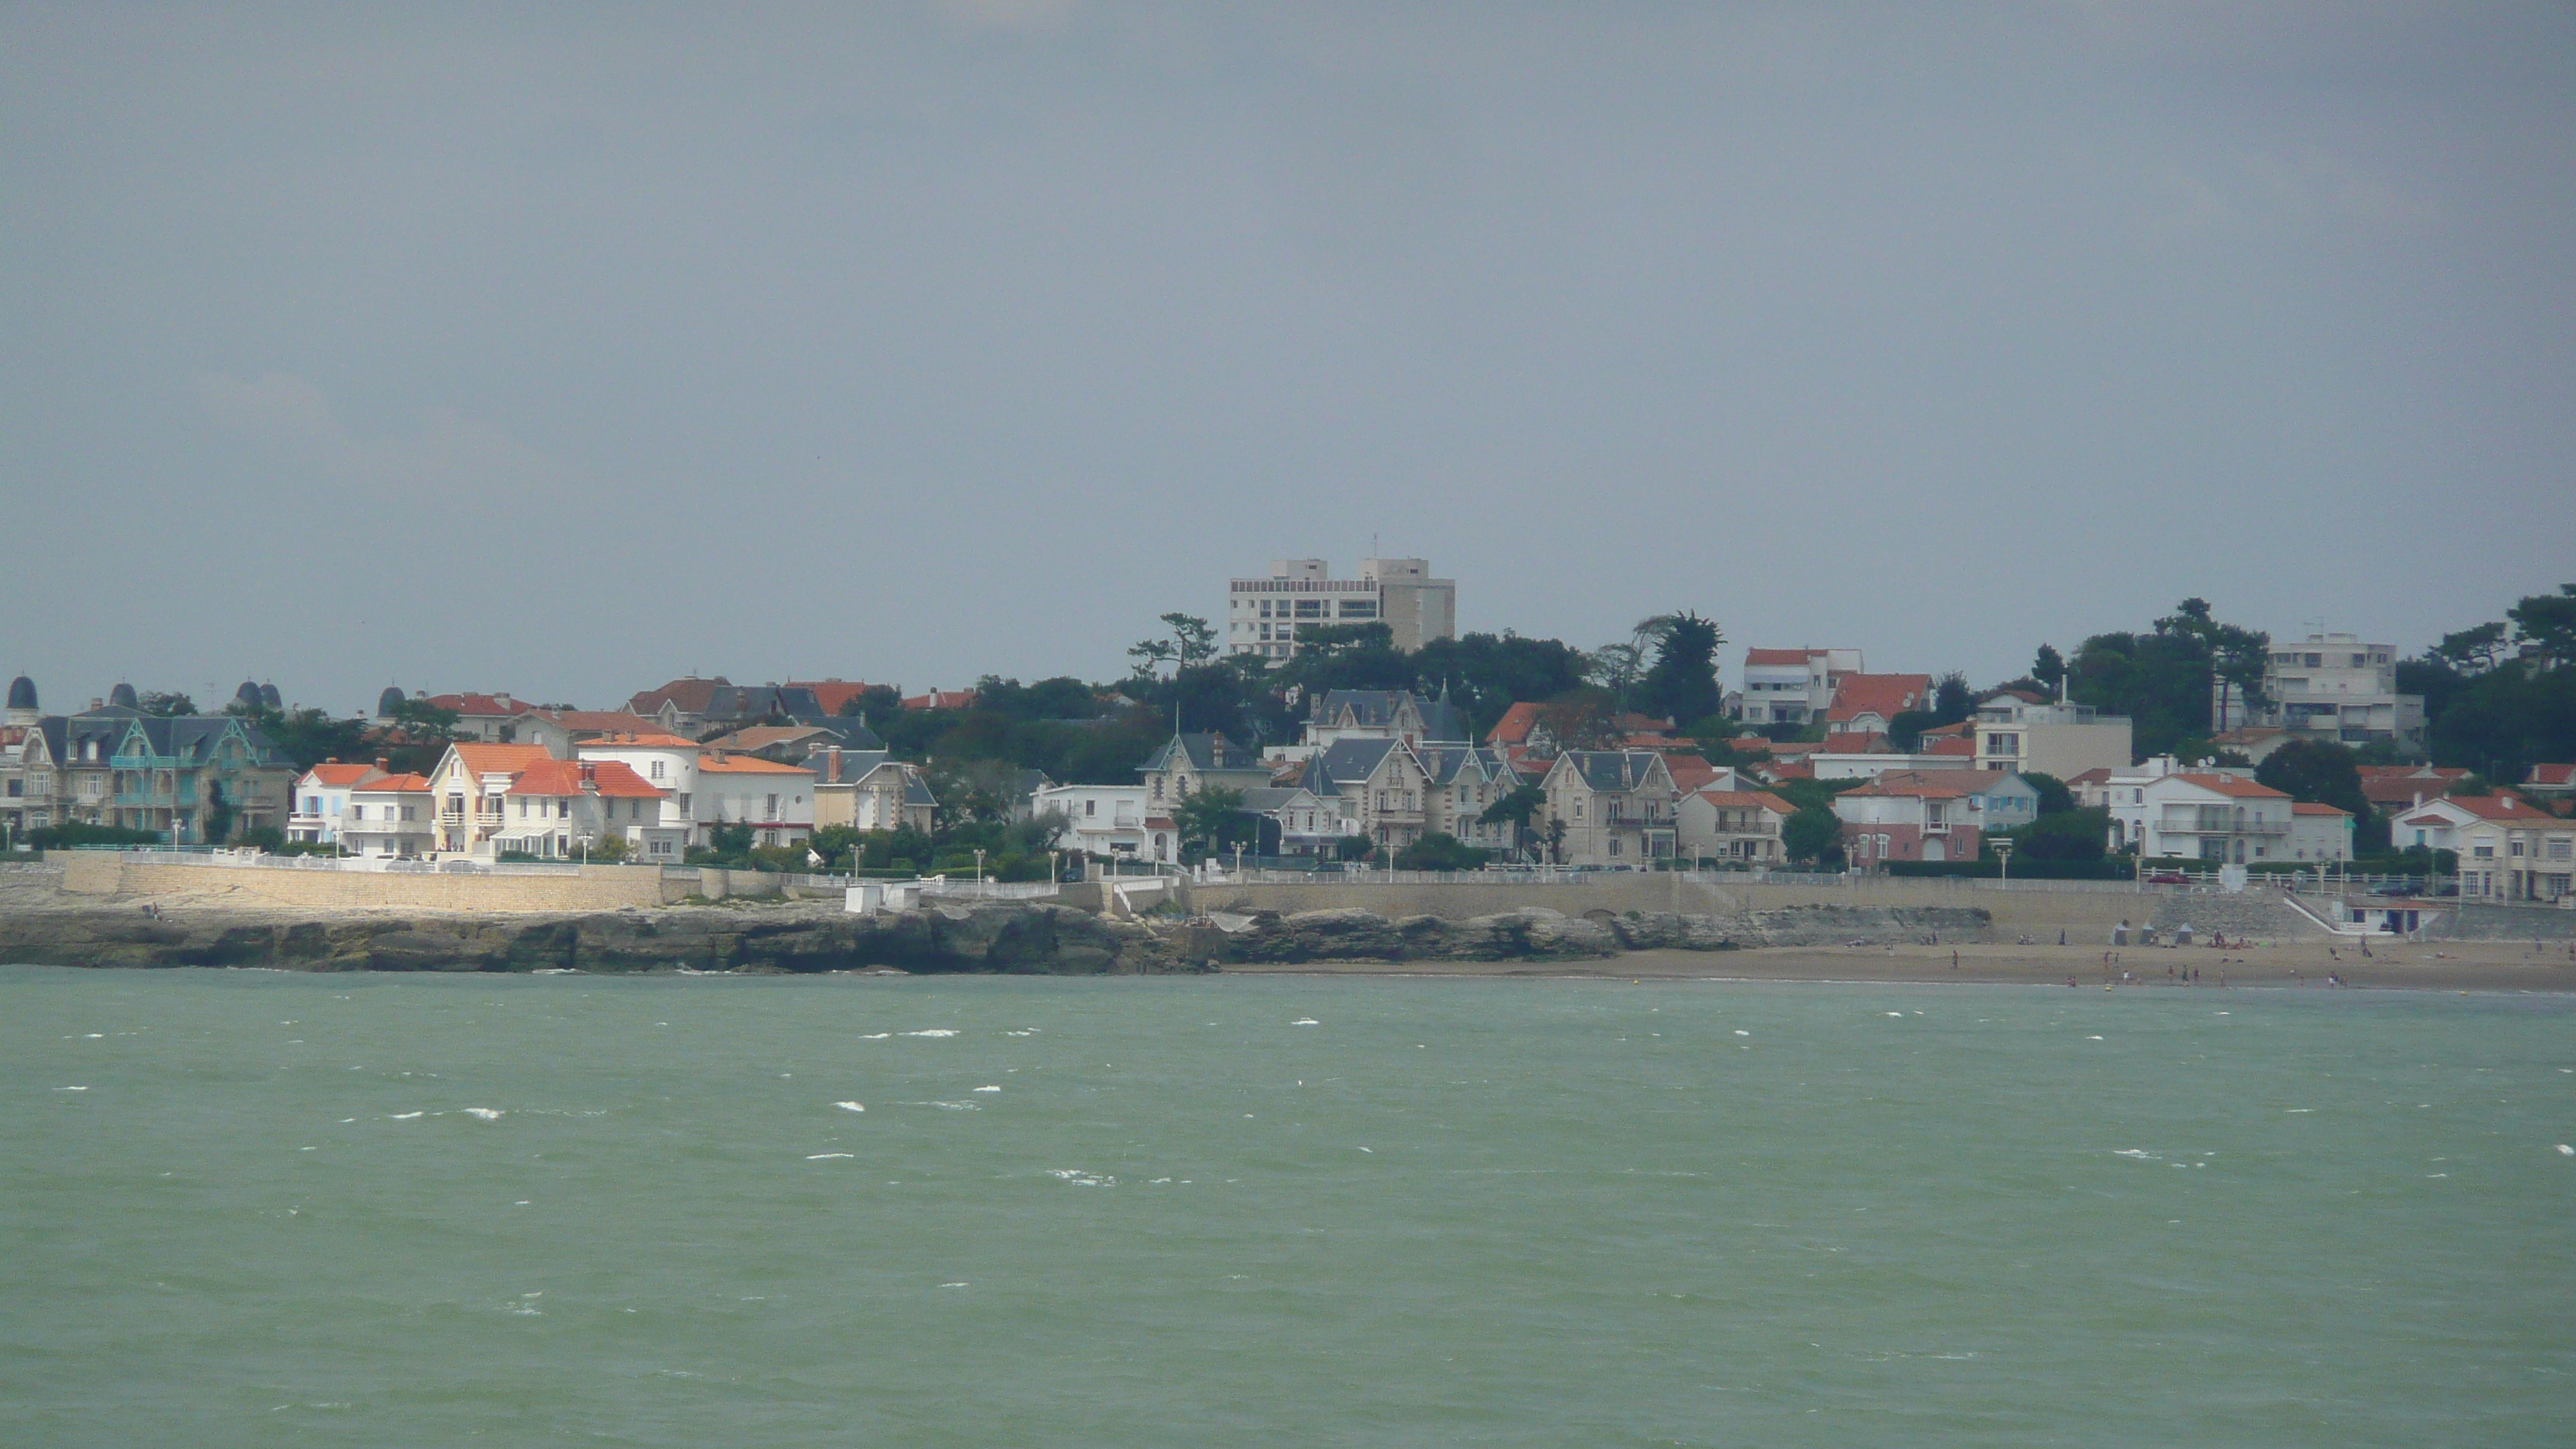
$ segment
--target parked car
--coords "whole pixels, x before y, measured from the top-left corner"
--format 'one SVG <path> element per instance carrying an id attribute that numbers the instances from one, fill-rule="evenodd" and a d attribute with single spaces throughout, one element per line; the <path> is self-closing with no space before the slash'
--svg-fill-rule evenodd
<path id="1" fill-rule="evenodd" d="M 2419 893 L 2419 888 L 2416 883 L 2409 881 L 2401 881 L 2375 887 L 2369 894 L 2380 897 L 2404 897 L 2413 896 Z"/>
<path id="2" fill-rule="evenodd" d="M 2188 884 L 2188 879 L 2183 873 L 2176 871 L 2162 871 L 2146 876 L 2146 883 L 2157 884 L 2180 885 Z"/>

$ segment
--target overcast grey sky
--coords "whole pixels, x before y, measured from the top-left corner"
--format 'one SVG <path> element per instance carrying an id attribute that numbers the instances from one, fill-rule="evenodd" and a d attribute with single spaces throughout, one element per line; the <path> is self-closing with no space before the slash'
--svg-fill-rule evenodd
<path id="1" fill-rule="evenodd" d="M 1220 612 L 1224 578 L 1284 555 L 1420 554 L 1460 582 L 1460 626 L 1605 642 L 1643 615 L 1688 605 L 1723 622 L 1730 683 L 1743 645 L 1858 644 L 1874 667 L 2015 674 L 2038 642 L 2139 625 L 2190 593 L 2277 635 L 2317 618 L 2413 648 L 2575 575 L 2576 24 L 2566 6 L 1148 6 L 1021 0 L 863 7 L 68 6 L 0 8 L 0 675 L 28 670 L 58 708 L 129 678 L 145 688 L 274 679 L 290 698 L 349 710 L 389 682 L 608 705 L 680 671 L 958 686 L 985 672 L 1113 677 L 1159 611 Z"/>

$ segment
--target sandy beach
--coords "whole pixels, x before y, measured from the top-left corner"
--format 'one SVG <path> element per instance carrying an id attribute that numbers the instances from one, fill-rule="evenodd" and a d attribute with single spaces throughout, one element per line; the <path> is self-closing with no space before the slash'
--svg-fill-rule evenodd
<path id="1" fill-rule="evenodd" d="M 2246 947 L 2132 948 L 2107 953 L 2101 948 L 1983 944 L 1849 948 L 1782 948 L 1718 952 L 1644 951 L 1603 960 L 1559 962 L 1334 962 L 1276 966 L 1227 965 L 1226 973 L 1588 977 L 1603 979 L 1934 982 L 2049 985 L 2063 989 L 2070 978 L 2084 988 L 2216 989 L 2243 987 L 2331 987 L 2330 976 L 2350 988 L 2540 992 L 2576 992 L 2576 959 L 2563 939 L 2535 947 L 2531 941 L 2486 942 L 2374 943 L 2366 959 L 2348 944 L 2305 941 Z"/>

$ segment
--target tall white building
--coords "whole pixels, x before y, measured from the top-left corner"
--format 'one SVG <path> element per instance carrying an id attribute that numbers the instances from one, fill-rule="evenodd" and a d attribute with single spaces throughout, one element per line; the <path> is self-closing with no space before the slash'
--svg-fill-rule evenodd
<path id="1" fill-rule="evenodd" d="M 1224 651 L 1282 661 L 1294 655 L 1299 633 L 1308 626 L 1384 622 L 1389 626 L 1396 649 L 1412 652 L 1432 640 L 1455 637 L 1455 580 L 1430 578 L 1428 560 L 1417 558 L 1362 559 L 1357 579 L 1330 579 L 1325 559 L 1273 560 L 1266 577 L 1230 579 L 1228 602 L 1221 625 Z"/>
<path id="2" fill-rule="evenodd" d="M 2263 678 L 2267 704 L 2242 722 L 2284 728 L 2296 738 L 2360 744 L 2382 740 L 2420 749 L 2425 737 L 2422 696 L 2397 693 L 2394 645 L 2369 643 L 2350 633 L 2317 633 L 2295 643 L 2274 641 Z"/>

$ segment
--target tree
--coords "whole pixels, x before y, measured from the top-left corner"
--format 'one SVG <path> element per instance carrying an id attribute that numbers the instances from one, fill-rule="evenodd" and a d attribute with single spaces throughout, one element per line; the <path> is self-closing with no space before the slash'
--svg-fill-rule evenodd
<path id="1" fill-rule="evenodd" d="M 2496 667 L 2507 651 L 2507 626 L 2501 620 L 2446 634 L 2430 652 L 2431 656 L 2463 674 L 2483 673 Z"/>
<path id="2" fill-rule="evenodd" d="M 1258 818 L 1244 811 L 1243 791 L 1219 787 L 1196 790 L 1173 807 L 1171 814 L 1179 838 L 1185 846 L 1199 845 L 1213 852 L 1235 844 L 1258 845 Z"/>
<path id="3" fill-rule="evenodd" d="M 1171 633 L 1141 641 L 1126 651 L 1136 661 L 1138 674 L 1152 674 L 1160 665 L 1168 663 L 1184 668 L 1204 663 L 1217 654 L 1216 631 L 1206 619 L 1180 612 L 1172 612 L 1158 616 Z"/>
<path id="4" fill-rule="evenodd" d="M 1725 639 L 1716 623 L 1687 610 L 1655 619 L 1655 661 L 1637 684 L 1637 701 L 1643 711 L 1684 724 L 1717 715 L 1723 700 L 1717 681 L 1717 652 Z"/>
<path id="5" fill-rule="evenodd" d="M 871 721 L 884 721 L 893 719 L 901 709 L 901 691 L 891 686 L 871 685 L 855 692 L 841 704 L 836 713 L 838 717 L 867 719 Z"/>
<path id="6" fill-rule="evenodd" d="M 1435 831 L 1426 834 L 1397 852 L 1393 864 L 1396 869 L 1422 871 L 1462 871 L 1480 869 L 1490 857 L 1489 852 L 1465 845 L 1450 834 Z"/>
<path id="7" fill-rule="evenodd" d="M 207 787 L 207 805 L 201 817 L 202 836 L 210 844 L 224 844 L 230 837 L 235 816 L 235 807 L 226 794 L 221 781 L 209 781 Z"/>
<path id="8" fill-rule="evenodd" d="M 2043 772 L 2022 771 L 2019 777 L 2038 791 L 2037 814 L 2043 817 L 2076 809 L 2070 789 L 2059 778 Z"/>
<path id="9" fill-rule="evenodd" d="M 192 697 L 183 692 L 170 692 L 154 691 L 145 693 L 137 703 L 145 715 L 157 717 L 192 717 L 200 713 Z"/>
<path id="10" fill-rule="evenodd" d="M 1562 818 L 1551 815 L 1542 833 L 1542 837 L 1550 862 L 1562 863 L 1563 845 L 1570 829 Z"/>
<path id="11" fill-rule="evenodd" d="M 1900 752 L 1912 752 L 1919 744 L 1925 730 L 1939 726 L 1941 721 L 1935 712 L 1920 710 L 1899 711 L 1889 722 L 1886 741 L 1891 748 Z"/>
<path id="12" fill-rule="evenodd" d="M 1792 862 L 1828 864 L 1839 857 L 1840 819 L 1829 807 L 1808 807 L 1799 809 L 1784 821 L 1781 828 L 1781 842 Z"/>
<path id="13" fill-rule="evenodd" d="M 2290 795 L 2295 801 L 2327 805 L 2348 812 L 2358 820 L 2368 820 L 2372 809 L 2361 788 L 2356 752 L 2338 742 L 2318 740 L 2296 740 L 2278 747 L 2254 771 L 2257 782 Z"/>
<path id="14" fill-rule="evenodd" d="M 2064 862 L 2097 861 L 2104 856 L 2111 823 L 2110 811 L 2097 807 L 2044 813 L 2033 822 L 2002 834 L 2016 843 L 2015 860 Z M 1991 836 L 1981 842 L 1980 859 L 1996 859 Z"/>
<path id="15" fill-rule="evenodd" d="M 307 707 L 288 713 L 236 703 L 227 708 L 227 713 L 243 719 L 275 745 L 301 771 L 328 760 L 359 761 L 367 756 L 373 729 L 363 717 L 335 718 L 319 708 Z"/>
<path id="16" fill-rule="evenodd" d="M 1433 695 L 1449 690 L 1453 704 L 1464 712 L 1469 728 L 1478 739 L 1492 729 L 1514 702 L 1547 700 L 1583 686 L 1585 661 L 1582 652 L 1556 639 L 1527 638 L 1506 632 L 1500 635 L 1477 633 L 1432 641 L 1406 658 L 1415 690 Z"/>
<path id="17" fill-rule="evenodd" d="M 2179 741 L 2211 735 L 2213 686 L 2222 680 L 2238 687 L 2249 705 L 2260 701 L 2260 680 L 2268 658 L 2269 636 L 2214 621 L 2205 600 L 2185 599 L 2174 614 L 2157 620 L 2151 633 L 2102 633 L 2085 639 L 2071 662 L 2070 696 L 2077 702 L 2133 720 L 2133 749 L 2146 756 L 2172 753 Z"/>
<path id="18" fill-rule="evenodd" d="M 1590 684 L 1608 694 L 1616 705 L 1624 705 L 1629 691 L 1635 684 L 1642 670 L 1644 646 L 1636 640 L 1606 644 L 1586 655 L 1585 680 Z"/>
<path id="19" fill-rule="evenodd" d="M 1375 852 L 1376 846 L 1372 838 L 1364 834 L 1353 834 L 1337 838 L 1334 845 L 1336 859 L 1347 862 L 1365 861 Z"/>
<path id="20" fill-rule="evenodd" d="M 1943 726 L 1960 723 L 1968 719 L 1975 709 L 1975 693 L 1964 674 L 1953 671 L 1941 676 L 1936 682 L 1933 695 L 1932 710 L 1937 724 Z"/>
<path id="21" fill-rule="evenodd" d="M 2561 666 L 2576 662 L 2576 583 L 2562 584 L 2559 593 L 2528 596 L 2507 611 L 2507 617 L 2515 625 L 2517 642 L 2526 650 L 2536 650 L 2547 663 Z"/>
<path id="22" fill-rule="evenodd" d="M 2052 644 L 2043 643 L 2038 647 L 2031 672 L 2031 677 L 2053 693 L 2067 674 L 2067 664 Z"/>
<path id="23" fill-rule="evenodd" d="M 1574 690 L 1546 702 L 1540 709 L 1540 720 L 1562 750 L 1596 750 L 1616 747 L 1621 738 L 1613 718 L 1614 696 L 1602 688 Z"/>
<path id="24" fill-rule="evenodd" d="M 1525 783 L 1516 786 L 1492 803 L 1480 815 L 1477 823 L 1491 825 L 1508 823 L 1513 827 L 1512 842 L 1516 848 L 1529 831 L 1532 818 L 1547 804 L 1544 792 L 1536 785 Z"/>

